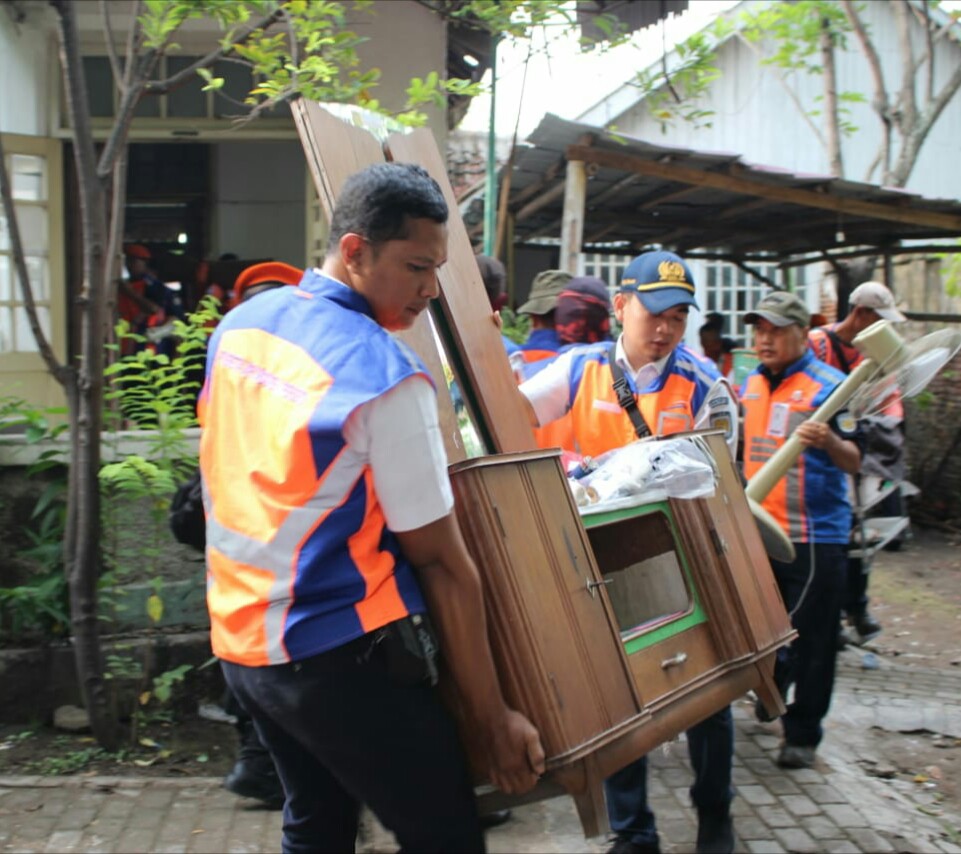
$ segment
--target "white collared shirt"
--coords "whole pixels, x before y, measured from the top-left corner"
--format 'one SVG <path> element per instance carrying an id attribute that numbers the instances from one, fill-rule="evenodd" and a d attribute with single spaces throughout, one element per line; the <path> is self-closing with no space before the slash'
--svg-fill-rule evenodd
<path id="1" fill-rule="evenodd" d="M 544 426 L 563 416 L 571 408 L 571 372 L 573 357 L 578 348 L 573 348 L 558 356 L 554 361 L 530 379 L 520 385 L 520 389 L 533 406 L 539 425 Z M 735 393 L 727 379 L 720 377 L 714 381 L 694 417 L 694 430 L 713 428 L 725 429 L 725 437 L 733 458 L 736 454 L 738 437 L 738 406 Z M 635 370 L 628 360 L 624 350 L 622 336 L 617 341 L 614 358 L 627 375 L 631 377 L 637 389 L 645 389 L 662 376 L 671 355 L 654 362 L 650 362 Z"/>

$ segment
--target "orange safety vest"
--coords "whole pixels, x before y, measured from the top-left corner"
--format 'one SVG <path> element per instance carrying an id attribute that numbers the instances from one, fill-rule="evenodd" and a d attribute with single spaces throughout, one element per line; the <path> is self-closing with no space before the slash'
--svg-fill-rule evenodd
<path id="1" fill-rule="evenodd" d="M 206 381 L 198 407 L 202 431 L 200 450 L 207 516 L 208 604 L 214 655 L 250 667 L 299 660 L 338 646 L 415 612 L 426 609 L 414 572 L 385 521 L 367 461 L 344 442 L 342 429 L 351 413 L 412 375 L 426 372 L 413 353 L 374 322 L 364 297 L 340 283 L 311 270 L 298 287 L 276 289 L 232 310 L 218 326 L 211 341 Z"/>
<path id="2" fill-rule="evenodd" d="M 775 390 L 771 391 L 768 379 L 758 369 L 747 377 L 742 391 L 741 402 L 745 412 L 744 431 L 744 475 L 749 480 L 777 451 L 791 434 L 823 403 L 844 377 L 841 372 L 817 360 L 808 349 L 799 360 L 789 367 Z M 845 474 L 835 466 L 826 452 L 810 448 L 805 450 L 762 502 L 762 506 L 776 519 L 792 542 L 848 543 L 850 527 L 850 512 Z M 838 421 L 849 418 L 851 438 L 857 433 L 853 417 L 838 415 Z"/>
<path id="3" fill-rule="evenodd" d="M 613 378 L 607 359 L 610 343 L 591 346 L 575 354 L 572 364 L 572 384 L 575 388 L 570 414 L 578 452 L 584 455 L 596 456 L 634 441 L 637 437 L 630 418 L 620 405 L 613 388 Z M 695 414 L 715 377 L 701 377 L 679 364 L 678 355 L 682 345 L 672 353 L 664 372 L 652 388 L 635 395 L 640 413 L 654 436 L 664 436 L 693 429 Z"/>

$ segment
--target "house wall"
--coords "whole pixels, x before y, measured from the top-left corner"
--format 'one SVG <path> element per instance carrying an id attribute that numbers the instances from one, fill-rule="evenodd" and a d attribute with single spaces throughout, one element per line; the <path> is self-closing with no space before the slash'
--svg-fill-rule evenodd
<path id="1" fill-rule="evenodd" d="M 231 251 L 242 258 L 273 258 L 301 267 L 305 265 L 305 176 L 306 164 L 299 141 L 218 142 L 213 147 L 211 258 Z"/>
<path id="2" fill-rule="evenodd" d="M 51 62 L 51 43 L 41 24 L 47 19 L 47 8 L 23 6 L 24 20 L 18 22 L 13 18 L 19 7 L 0 3 L 0 57 L 0 132 L 37 136 L 49 134 L 48 97 Z"/>
<path id="3" fill-rule="evenodd" d="M 593 124 L 616 123 L 619 133 L 660 143 L 706 151 L 737 153 L 752 164 L 776 166 L 797 173 L 829 174 L 829 162 L 825 149 L 777 79 L 777 69 L 760 65 L 755 52 L 736 36 L 723 44 L 719 51 L 717 64 L 720 74 L 702 105 L 713 111 L 712 126 L 697 128 L 679 120 L 664 133 L 643 102 L 626 106 L 624 91 L 586 112 L 579 119 Z M 839 89 L 861 92 L 868 103 L 852 105 L 850 120 L 860 129 L 843 141 L 845 178 L 879 182 L 880 172 L 867 173 L 877 151 L 881 128 L 869 103 L 873 93 L 868 67 L 853 37 L 849 37 L 848 50 L 837 58 Z M 957 163 L 961 133 L 961 96 L 956 96 L 943 112 L 926 141 L 907 187 L 912 191 L 932 198 L 961 198 L 961 170 L 944 167 Z M 897 86 L 901 65 L 893 16 L 887 3 L 863 3 L 863 17 L 878 49 L 889 90 Z M 955 41 L 942 40 L 936 47 L 936 88 L 943 84 L 961 61 L 961 46 Z M 821 109 L 822 77 L 797 73 L 790 79 L 805 110 Z M 920 56 L 920 39 L 916 39 L 916 56 Z"/>

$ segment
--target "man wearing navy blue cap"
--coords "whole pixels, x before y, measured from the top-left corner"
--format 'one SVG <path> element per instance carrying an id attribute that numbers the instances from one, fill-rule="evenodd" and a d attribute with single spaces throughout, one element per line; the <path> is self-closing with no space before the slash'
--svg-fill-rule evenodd
<path id="1" fill-rule="evenodd" d="M 596 456 L 647 435 L 662 435 L 711 427 L 724 430 L 733 457 L 737 446 L 737 405 L 733 390 L 711 362 L 682 344 L 690 306 L 697 308 L 693 278 L 686 263 L 674 253 L 658 251 L 641 254 L 628 265 L 613 300 L 615 315 L 624 330 L 616 343 L 604 342 L 572 347 L 519 387 L 529 405 L 532 424 L 542 427 L 570 413 L 578 453 Z M 698 813 L 697 852 L 731 852 L 735 843 L 729 807 L 733 796 L 731 773 L 734 736 L 730 707 L 726 707 L 687 731 L 689 750 L 696 778 L 690 794 Z M 611 826 L 616 835 L 611 854 L 660 851 L 654 815 L 647 804 L 647 762 L 643 757 L 607 779 L 605 789 Z"/>

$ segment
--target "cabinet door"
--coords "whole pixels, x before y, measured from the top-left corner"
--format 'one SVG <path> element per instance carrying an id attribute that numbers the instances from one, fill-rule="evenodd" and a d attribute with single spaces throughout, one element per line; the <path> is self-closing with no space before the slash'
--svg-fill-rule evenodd
<path id="1" fill-rule="evenodd" d="M 531 453 L 482 458 L 451 467 L 459 523 L 484 580 L 491 640 L 499 675 L 508 700 L 531 716 L 541 732 L 550 763 L 556 764 L 579 756 L 588 745 L 636 719 L 642 710 L 611 614 L 597 588 L 602 586 L 555 453 Z"/>

